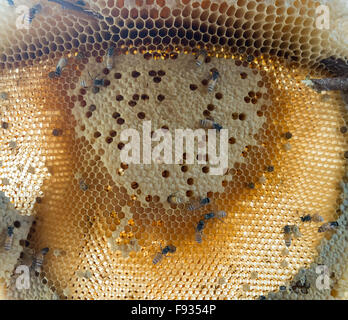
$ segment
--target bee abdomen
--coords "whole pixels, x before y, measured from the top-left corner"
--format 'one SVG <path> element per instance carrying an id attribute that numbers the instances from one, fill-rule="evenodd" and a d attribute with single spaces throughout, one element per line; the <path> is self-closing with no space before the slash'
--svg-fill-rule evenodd
<path id="1" fill-rule="evenodd" d="M 6 239 L 4 247 L 5 251 L 7 251 L 11 250 L 13 241 L 13 237 L 11 236 Z"/>
<path id="2" fill-rule="evenodd" d="M 206 127 L 207 125 L 207 121 L 205 120 L 200 120 L 200 124 L 202 127 Z"/>
<path id="3" fill-rule="evenodd" d="M 213 83 L 209 84 L 208 88 L 208 92 L 212 92 L 214 89 L 215 85 L 216 84 Z"/>
<path id="4" fill-rule="evenodd" d="M 110 70 L 113 68 L 113 58 L 114 48 L 109 48 L 107 54 L 107 59 L 106 61 L 107 69 Z"/>
<path id="5" fill-rule="evenodd" d="M 195 238 L 196 242 L 200 244 L 201 242 L 202 244 L 202 233 L 200 232 L 196 232 L 195 234 Z"/>
<path id="6" fill-rule="evenodd" d="M 39 257 L 40 258 L 35 258 L 34 261 L 34 269 L 36 272 L 40 272 L 41 270 L 41 268 L 43 264 L 43 258 Z"/>
<path id="7" fill-rule="evenodd" d="M 285 235 L 284 233 L 284 241 L 286 246 L 289 247 L 290 247 L 291 243 L 291 235 L 286 233 Z"/>
<path id="8" fill-rule="evenodd" d="M 153 264 L 156 264 L 161 261 L 163 256 L 162 253 L 157 253 L 154 258 L 153 260 Z"/>
<path id="9" fill-rule="evenodd" d="M 172 204 L 179 204 L 183 203 L 183 199 L 179 197 L 174 195 L 173 193 L 172 195 L 168 196 L 167 201 Z"/>
<path id="10" fill-rule="evenodd" d="M 202 65 L 202 61 L 197 58 L 196 63 L 197 66 L 201 66 Z"/>

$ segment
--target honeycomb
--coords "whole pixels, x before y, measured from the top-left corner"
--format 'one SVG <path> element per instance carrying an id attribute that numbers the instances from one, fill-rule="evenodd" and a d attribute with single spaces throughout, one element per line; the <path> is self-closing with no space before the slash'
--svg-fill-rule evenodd
<path id="1" fill-rule="evenodd" d="M 30 290 L 16 289 L 16 273 L 0 272 L 0 296 L 12 299 L 257 299 L 262 295 L 270 299 L 346 299 L 348 190 L 346 168 L 347 149 L 346 106 L 338 91 L 317 93 L 302 82 L 306 77 L 319 78 L 332 76 L 322 60 L 333 57 L 347 61 L 346 26 L 348 12 L 341 1 L 231 0 L 227 1 L 97 0 L 86 1 L 85 7 L 100 15 L 95 17 L 82 11 L 62 9 L 59 1 L 15 1 L 15 7 L 4 2 L 0 4 L 0 90 L 1 121 L 0 188 L 7 206 L 0 207 L 2 244 L 5 237 L 4 231 L 15 216 L 22 224 L 15 232 L 15 248 L 5 255 L 1 246 L 0 257 L 9 255 L 13 271 L 19 265 L 31 265 L 34 256 L 43 248 L 48 247 L 40 272 L 31 271 Z M 123 163 L 119 157 L 126 144 L 121 138 L 122 130 L 133 128 L 141 132 L 144 124 L 151 120 L 152 138 L 160 142 L 161 131 L 174 133 L 175 129 L 198 129 L 200 119 L 211 118 L 228 130 L 228 162 L 222 175 L 210 175 L 210 164 L 190 163 L 184 153 L 180 164 L 166 164 L 161 156 L 148 164 Z M 339 220 L 339 228 L 334 232 L 318 233 L 319 223 L 302 223 L 300 216 L 319 213 L 325 222 Z M 222 210 L 228 214 L 222 221 L 215 219 L 206 224 L 201 245 L 195 241 L 195 229 L 203 214 Z M 211 204 L 190 212 L 185 204 L 169 204 L 166 198 L 177 191 L 186 203 L 201 197 L 210 197 Z M 332 283 L 329 289 L 318 290 L 315 285 L 317 264 L 329 266 Z M 321 4 L 329 5 L 332 13 L 330 31 L 316 27 L 317 9 Z M 23 18 L 17 9 L 22 5 L 31 8 L 39 2 L 43 9 L 34 15 L 28 29 L 18 27 Z M 283 229 L 288 224 L 298 225 L 302 236 L 293 240 L 289 249 L 285 247 Z M 175 245 L 177 251 L 156 265 L 152 263 L 154 256 L 169 243 Z M 293 283 L 302 278 L 304 272 L 311 283 L 305 292 L 294 289 Z M 220 76 L 213 93 L 207 91 L 210 74 L 215 67 Z M 104 80 L 98 91 L 80 85 L 91 78 Z M 49 77 L 63 56 L 68 61 L 59 77 Z M 110 71 L 107 67 L 107 50 L 114 46 L 114 65 Z M 195 65 L 202 48 L 208 53 L 201 67 Z M 209 160 L 211 154 L 195 153 L 194 160 Z M 279 290 L 283 284 L 290 288 L 286 293 Z M 29 228 L 24 223 L 33 219 Z"/>

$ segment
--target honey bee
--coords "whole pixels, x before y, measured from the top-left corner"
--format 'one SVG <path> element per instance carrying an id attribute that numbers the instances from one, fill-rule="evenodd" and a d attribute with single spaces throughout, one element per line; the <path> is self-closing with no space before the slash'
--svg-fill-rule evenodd
<path id="1" fill-rule="evenodd" d="M 214 212 L 212 212 L 205 214 L 204 217 L 205 220 L 209 220 L 215 217 L 216 216 Z"/>
<path id="2" fill-rule="evenodd" d="M 98 76 L 92 77 L 88 70 L 89 79 L 87 80 L 83 79 L 80 81 L 81 87 L 87 89 L 91 87 L 92 87 L 92 92 L 94 93 L 98 93 L 100 89 L 97 87 L 102 86 L 104 86 L 104 79 L 99 79 Z"/>
<path id="3" fill-rule="evenodd" d="M 227 213 L 224 211 L 218 211 L 217 213 L 211 212 L 204 215 L 204 219 L 207 220 L 209 220 L 215 217 L 221 220 L 227 216 Z"/>
<path id="4" fill-rule="evenodd" d="M 24 20 L 29 24 L 31 24 L 32 20 L 35 18 L 36 14 L 37 14 L 42 10 L 42 6 L 40 4 L 36 4 L 31 8 L 29 10 L 29 14 L 24 15 L 23 20 Z"/>
<path id="5" fill-rule="evenodd" d="M 298 226 L 294 225 L 287 225 L 283 228 L 285 245 L 288 247 L 291 245 L 292 237 L 293 234 L 295 238 L 298 238 L 302 236 L 302 235 L 299 230 Z"/>
<path id="6" fill-rule="evenodd" d="M 204 120 L 200 120 L 200 126 L 203 128 L 212 129 L 216 129 L 214 130 L 220 131 L 222 128 L 222 126 L 215 122 L 209 119 L 202 119 Z"/>
<path id="7" fill-rule="evenodd" d="M 79 182 L 80 189 L 83 191 L 87 191 L 88 190 L 88 186 L 84 181 L 82 178 Z"/>
<path id="8" fill-rule="evenodd" d="M 288 225 L 284 226 L 283 230 L 285 234 L 293 234 L 297 237 L 300 237 L 301 235 L 299 231 L 299 230 L 298 226 L 294 225 Z"/>
<path id="9" fill-rule="evenodd" d="M 284 235 L 284 241 L 286 246 L 289 247 L 290 247 L 292 238 L 291 233 L 291 226 L 287 225 L 283 227 Z"/>
<path id="10" fill-rule="evenodd" d="M 112 70 L 114 62 L 113 59 L 114 51 L 114 47 L 110 47 L 107 52 L 107 54 L 106 65 L 108 70 Z"/>
<path id="11" fill-rule="evenodd" d="M 196 64 L 199 68 L 202 65 L 205 60 L 207 56 L 207 54 L 206 50 L 200 50 L 197 57 L 196 58 Z"/>
<path id="12" fill-rule="evenodd" d="M 200 220 L 197 225 L 195 231 L 195 238 L 196 242 L 200 244 L 201 243 L 202 243 L 203 230 L 205 227 L 205 222 L 204 220 Z"/>
<path id="13" fill-rule="evenodd" d="M 32 267 L 36 272 L 40 272 L 44 261 L 44 256 L 48 253 L 49 249 L 50 248 L 43 248 L 34 258 L 33 262 Z"/>
<path id="14" fill-rule="evenodd" d="M 13 234 L 14 227 L 10 226 L 7 229 L 7 234 L 6 239 L 4 245 L 4 247 L 5 251 L 9 251 L 11 250 L 13 241 L 14 233 Z"/>
<path id="15" fill-rule="evenodd" d="M 309 215 L 307 215 L 300 217 L 302 222 L 307 222 L 311 221 L 318 222 L 322 222 L 323 220 L 323 218 L 318 214 L 314 214 L 313 216 Z"/>
<path id="16" fill-rule="evenodd" d="M 104 17 L 104 16 L 94 10 L 90 9 L 84 8 L 81 6 L 85 6 L 85 2 L 82 0 L 78 0 L 75 5 L 69 1 L 63 0 L 48 0 L 48 1 L 57 3 L 61 5 L 63 9 L 67 9 L 72 10 L 78 13 L 79 13 L 99 19 L 103 19 Z M 111 23 L 113 21 L 111 17 L 105 17 L 105 18 L 107 22 Z"/>
<path id="17" fill-rule="evenodd" d="M 191 201 L 188 206 L 188 210 L 192 211 L 195 210 L 196 210 L 210 203 L 210 199 L 207 197 L 205 198 L 200 198 L 197 200 Z"/>
<path id="18" fill-rule="evenodd" d="M 202 232 L 202 231 L 205 227 L 205 222 L 204 220 L 200 220 L 197 225 L 196 228 L 196 232 Z"/>
<path id="19" fill-rule="evenodd" d="M 168 196 L 167 201 L 172 204 L 180 204 L 184 202 L 184 201 L 181 197 L 176 195 L 177 193 L 178 192 L 174 193 Z"/>
<path id="20" fill-rule="evenodd" d="M 158 252 L 153 259 L 153 264 L 157 264 L 159 262 L 169 253 L 174 253 L 176 251 L 176 247 L 173 245 L 167 245 L 163 250 L 161 246 L 161 252 Z"/>
<path id="21" fill-rule="evenodd" d="M 67 59 L 63 57 L 58 61 L 54 75 L 56 77 L 60 77 L 62 70 L 66 67 L 67 63 Z M 50 73 L 49 75 L 51 78 L 52 74 L 52 73 Z"/>
<path id="22" fill-rule="evenodd" d="M 96 87 L 100 86 L 104 86 L 104 79 L 98 79 L 97 77 L 93 79 L 93 85 Z"/>
<path id="23" fill-rule="evenodd" d="M 211 73 L 212 73 L 211 78 L 209 81 L 208 90 L 209 93 L 211 93 L 214 89 L 216 85 L 217 81 L 219 77 L 220 76 L 218 71 L 215 69 L 213 69 Z"/>
<path id="24" fill-rule="evenodd" d="M 328 222 L 324 224 L 318 228 L 318 232 L 325 232 L 331 230 L 332 230 L 338 227 L 339 225 L 337 221 L 333 221 L 335 222 Z"/>

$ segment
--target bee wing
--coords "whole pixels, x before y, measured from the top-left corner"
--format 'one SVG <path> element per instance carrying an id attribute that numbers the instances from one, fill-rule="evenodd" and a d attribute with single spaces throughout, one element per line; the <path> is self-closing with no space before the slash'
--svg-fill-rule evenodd
<path id="1" fill-rule="evenodd" d="M 216 217 L 223 223 L 227 223 L 223 220 L 223 217 L 219 216 Z"/>
<path id="2" fill-rule="evenodd" d="M 88 74 L 92 80 L 94 80 L 89 71 L 88 69 L 88 72 L 87 70 Z"/>
<path id="3" fill-rule="evenodd" d="M 299 238 L 303 235 L 299 232 L 300 231 L 296 232 L 295 231 L 294 236 L 295 238 Z"/>
<path id="4" fill-rule="evenodd" d="M 323 220 L 323 219 L 320 215 L 316 214 L 312 216 L 312 218 L 314 222 L 322 222 Z"/>
<path id="5" fill-rule="evenodd" d="M 218 216 L 218 220 L 219 218 L 222 222 L 226 223 L 223 221 L 224 220 L 222 219 L 227 217 L 227 213 L 224 211 L 218 211 L 217 218 Z"/>
<path id="6" fill-rule="evenodd" d="M 190 212 L 191 211 L 195 210 L 195 207 L 191 204 L 189 203 L 187 204 L 187 208 Z"/>

